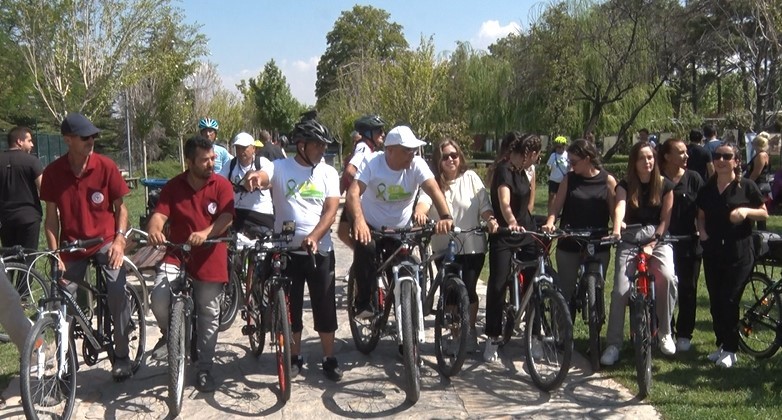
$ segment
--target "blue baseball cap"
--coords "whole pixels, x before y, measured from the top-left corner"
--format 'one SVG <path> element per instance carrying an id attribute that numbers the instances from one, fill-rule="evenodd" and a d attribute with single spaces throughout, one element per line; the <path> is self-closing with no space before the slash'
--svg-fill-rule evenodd
<path id="1" fill-rule="evenodd" d="M 66 135 L 72 134 L 83 137 L 96 136 L 101 132 L 98 128 L 94 126 L 92 122 L 83 115 L 79 113 L 69 113 L 61 123 L 61 134 Z"/>

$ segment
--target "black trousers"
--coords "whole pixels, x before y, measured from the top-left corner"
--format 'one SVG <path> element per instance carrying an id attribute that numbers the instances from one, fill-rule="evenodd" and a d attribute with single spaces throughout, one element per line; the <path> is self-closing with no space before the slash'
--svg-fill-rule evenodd
<path id="1" fill-rule="evenodd" d="M 676 317 L 672 319 L 672 330 L 677 338 L 684 338 L 691 339 L 695 325 L 697 302 L 697 288 L 702 259 L 696 243 L 689 243 L 684 242 L 674 244 L 673 248 L 674 264 L 674 268 L 678 281 L 678 313 Z"/>
<path id="2" fill-rule="evenodd" d="M 365 245 L 359 242 L 355 242 L 353 268 L 356 279 L 356 299 L 355 306 L 358 308 L 368 308 L 371 301 L 371 294 L 377 282 L 377 261 L 378 252 L 382 252 L 383 261 L 401 244 L 398 240 L 391 238 L 384 238 L 379 241 L 372 240 Z"/>
<path id="3" fill-rule="evenodd" d="M 41 222 L 39 221 L 27 224 L 14 224 L 4 223 L 0 228 L 0 240 L 4 247 L 11 247 L 16 245 L 20 245 L 25 248 L 34 249 L 38 249 Z"/>
<path id="4" fill-rule="evenodd" d="M 511 258 L 516 249 L 500 242 L 495 239 L 490 239 L 489 262 L 490 272 L 486 295 L 486 305 L 485 334 L 489 337 L 499 337 L 502 331 L 502 317 L 503 305 L 502 290 L 511 275 Z M 527 261 L 537 258 L 536 245 L 532 244 L 523 247 L 518 251 L 520 260 Z M 536 267 L 531 267 L 524 270 L 523 273 L 525 279 L 532 279 L 536 271 Z"/>
<path id="5" fill-rule="evenodd" d="M 735 353 L 738 349 L 738 333 L 737 326 L 739 318 L 739 303 L 741 287 L 751 273 L 754 262 L 754 257 L 751 237 L 736 241 L 723 241 L 716 239 L 711 239 L 703 243 L 703 261 L 706 284 L 710 300 L 710 309 L 717 346 L 722 346 L 724 351 Z"/>

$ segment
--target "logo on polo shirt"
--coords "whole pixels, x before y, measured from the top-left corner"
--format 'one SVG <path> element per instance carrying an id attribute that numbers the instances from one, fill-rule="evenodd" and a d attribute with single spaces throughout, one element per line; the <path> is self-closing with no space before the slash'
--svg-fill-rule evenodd
<path id="1" fill-rule="evenodd" d="M 213 215 L 216 213 L 217 209 L 217 203 L 215 202 L 210 202 L 208 206 L 207 205 L 207 210 L 209 214 Z"/>
<path id="2" fill-rule="evenodd" d="M 101 192 L 97 191 L 91 194 L 91 201 L 95 204 L 97 205 L 103 203 L 105 199 L 105 197 Z"/>

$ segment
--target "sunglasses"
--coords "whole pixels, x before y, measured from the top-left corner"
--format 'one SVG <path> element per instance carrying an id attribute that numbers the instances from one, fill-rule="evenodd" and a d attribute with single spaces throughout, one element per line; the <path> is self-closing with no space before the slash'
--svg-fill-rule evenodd
<path id="1" fill-rule="evenodd" d="M 452 160 L 456 160 L 460 157 L 459 156 L 456 152 L 448 154 L 442 156 L 441 159 L 443 161 Z"/>
<path id="2" fill-rule="evenodd" d="M 93 135 L 89 136 L 80 136 L 80 139 L 85 142 L 96 138 L 96 135 Z"/>
<path id="3" fill-rule="evenodd" d="M 715 161 L 719 160 L 723 160 L 728 161 L 733 160 L 735 154 L 731 153 L 719 153 L 715 152 L 713 153 L 712 154 L 712 159 Z"/>

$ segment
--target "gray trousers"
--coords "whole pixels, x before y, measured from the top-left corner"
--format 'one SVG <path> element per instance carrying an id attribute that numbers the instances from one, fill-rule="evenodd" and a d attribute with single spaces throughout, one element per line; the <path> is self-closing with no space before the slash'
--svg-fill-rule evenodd
<path id="1" fill-rule="evenodd" d="M 677 279 L 674 271 L 672 246 L 668 244 L 657 244 L 652 253 L 652 257 L 648 261 L 650 273 L 655 277 L 655 307 L 658 320 L 658 333 L 660 337 L 671 334 L 671 321 L 677 297 Z M 630 285 L 627 273 L 635 273 L 635 266 L 636 246 L 620 243 L 616 250 L 614 286 L 612 292 L 606 337 L 608 345 L 614 345 L 620 348 L 623 340 L 625 315 L 630 293 Z M 647 226 L 641 229 L 624 234 L 623 239 L 628 239 L 639 241 L 650 238 L 654 235 L 655 226 Z"/>
<path id="2" fill-rule="evenodd" d="M 16 346 L 20 353 L 31 329 L 32 323 L 27 317 L 21 307 L 21 298 L 15 287 L 9 281 L 6 275 L 5 266 L 0 259 L 0 309 L 0 323 Z"/>
<path id="3" fill-rule="evenodd" d="M 107 243 L 93 256 L 100 265 L 104 273 L 106 287 L 108 308 L 112 318 L 114 337 L 114 352 L 116 358 L 125 358 L 129 356 L 128 327 L 130 323 L 130 316 L 129 299 L 126 293 L 126 273 L 124 267 L 114 270 L 108 268 L 108 253 L 111 243 Z M 66 280 L 84 280 L 91 258 L 86 258 L 81 260 L 66 262 L 66 270 L 63 276 Z M 68 287 L 69 291 L 74 294 L 76 287 Z"/>
<path id="4" fill-rule="evenodd" d="M 208 371 L 212 369 L 218 335 L 221 296 L 223 292 L 223 283 L 207 282 L 193 280 L 193 296 L 197 319 L 196 325 L 198 361 L 196 366 L 199 371 Z M 163 335 L 167 335 L 169 323 L 169 314 L 171 298 L 170 283 L 176 281 L 180 270 L 176 265 L 164 263 L 158 269 L 154 287 L 151 293 L 151 308 Z"/>
<path id="5" fill-rule="evenodd" d="M 557 285 L 560 289 L 565 300 L 569 303 L 575 291 L 578 278 L 578 273 L 582 259 L 580 252 L 571 252 L 558 249 L 556 253 L 557 271 L 559 279 Z M 608 265 L 610 261 L 610 251 L 606 251 L 595 254 L 600 261 L 603 268 L 603 276 L 605 277 Z"/>

